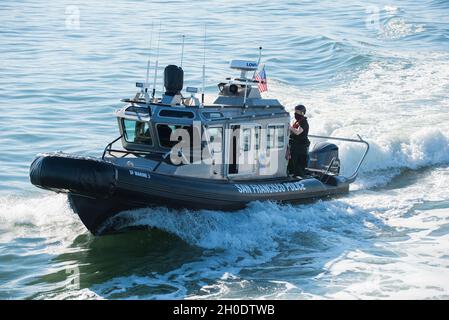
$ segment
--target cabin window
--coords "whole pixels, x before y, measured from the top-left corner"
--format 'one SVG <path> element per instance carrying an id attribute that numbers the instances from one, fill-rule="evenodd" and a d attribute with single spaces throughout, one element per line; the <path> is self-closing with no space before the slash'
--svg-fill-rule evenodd
<path id="1" fill-rule="evenodd" d="M 134 106 L 130 106 L 126 108 L 126 112 L 133 113 L 142 114 L 146 116 L 148 116 L 149 112 L 149 109 L 147 108 L 140 107 Z"/>
<path id="2" fill-rule="evenodd" d="M 161 117 L 178 118 L 182 118 L 193 119 L 194 117 L 194 113 L 186 111 L 172 110 L 164 109 L 159 112 L 159 116 Z"/>
<path id="3" fill-rule="evenodd" d="M 159 143 L 162 147 L 171 148 L 179 142 L 176 141 L 171 141 L 171 135 L 176 129 L 180 128 L 180 126 L 164 124 L 158 124 L 157 126 L 157 130 L 159 139 Z"/>
<path id="4" fill-rule="evenodd" d="M 243 151 L 246 152 L 250 150 L 251 144 L 251 129 L 249 128 L 245 128 L 242 130 L 243 140 Z"/>
<path id="5" fill-rule="evenodd" d="M 157 129 L 160 146 L 166 148 L 170 148 L 176 155 L 178 151 L 181 151 L 182 157 L 179 162 L 186 164 L 185 160 L 189 163 L 193 163 L 201 160 L 201 126 L 176 125 L 166 124 L 158 124 Z"/>
<path id="6" fill-rule="evenodd" d="M 229 129 L 233 130 L 230 132 L 229 141 L 228 153 L 227 157 L 229 162 L 228 169 L 228 174 L 247 174 L 254 173 L 256 169 L 257 160 L 260 148 L 261 148 L 261 128 L 258 124 L 257 126 L 244 124 L 240 125 L 231 125 Z"/>
<path id="7" fill-rule="evenodd" d="M 202 114 L 208 119 L 216 119 L 223 118 L 223 114 L 220 112 L 206 112 Z"/>
<path id="8" fill-rule="evenodd" d="M 123 119 L 123 131 L 126 142 L 131 143 L 136 143 L 141 144 L 152 145 L 152 139 L 151 134 L 150 127 L 148 122 L 141 122 L 127 119 Z"/>
<path id="9" fill-rule="evenodd" d="M 191 126 L 180 125 L 158 124 L 157 126 L 157 130 L 160 144 L 162 147 L 171 148 L 177 144 L 180 140 L 182 138 L 178 138 L 178 140 L 172 141 L 171 140 L 171 135 L 177 130 L 186 130 L 186 135 L 187 133 L 190 139 L 190 144 L 193 145 L 193 127 Z"/>
<path id="10" fill-rule="evenodd" d="M 259 126 L 256 126 L 248 128 L 243 128 L 242 131 L 242 139 L 243 152 L 247 152 L 251 150 L 256 150 L 256 151 L 260 150 L 260 135 L 261 127 Z M 251 140 L 254 139 L 254 141 Z"/>
<path id="11" fill-rule="evenodd" d="M 209 159 L 213 159 L 217 160 L 221 162 L 221 158 L 223 147 L 223 128 L 219 127 L 210 127 L 205 129 L 204 142 L 206 142 L 202 144 L 202 160 Z"/>
<path id="12" fill-rule="evenodd" d="M 206 133 L 207 143 L 210 144 L 216 143 L 216 144 L 220 143 L 221 145 L 222 141 L 223 133 L 223 129 L 220 127 L 210 127 L 206 129 Z M 215 152 L 221 152 L 221 147 L 220 150 L 215 150 Z"/>
<path id="13" fill-rule="evenodd" d="M 261 137 L 260 132 L 261 132 L 261 128 L 260 126 L 256 126 L 255 129 L 255 147 L 256 151 L 260 150 L 260 141 Z"/>
<path id="14" fill-rule="evenodd" d="M 284 148 L 284 142 L 285 138 L 284 125 L 269 125 L 267 129 L 267 149 L 280 149 Z"/>

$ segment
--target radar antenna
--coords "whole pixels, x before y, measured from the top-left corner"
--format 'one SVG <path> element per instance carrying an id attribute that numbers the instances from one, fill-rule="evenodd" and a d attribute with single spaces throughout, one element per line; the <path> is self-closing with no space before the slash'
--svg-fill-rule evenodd
<path id="1" fill-rule="evenodd" d="M 203 56 L 203 60 L 202 79 L 202 92 L 201 101 L 202 106 L 204 105 L 205 95 L 205 87 L 206 69 L 206 52 L 207 28 L 207 24 L 205 24 L 204 29 L 204 41 Z"/>

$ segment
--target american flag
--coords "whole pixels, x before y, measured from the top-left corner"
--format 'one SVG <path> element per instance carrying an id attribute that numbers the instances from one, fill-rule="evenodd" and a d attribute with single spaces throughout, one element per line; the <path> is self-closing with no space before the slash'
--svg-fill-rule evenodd
<path id="1" fill-rule="evenodd" d="M 265 69 L 265 65 L 260 72 L 256 74 L 255 79 L 255 80 L 259 82 L 258 85 L 259 90 L 262 94 L 262 92 L 268 91 L 266 75 Z"/>

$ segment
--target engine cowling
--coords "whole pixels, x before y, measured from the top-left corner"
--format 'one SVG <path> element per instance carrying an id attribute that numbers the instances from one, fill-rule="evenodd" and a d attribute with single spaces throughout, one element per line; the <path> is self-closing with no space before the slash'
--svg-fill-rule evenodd
<path id="1" fill-rule="evenodd" d="M 340 168 L 339 149 L 337 145 L 331 143 L 325 142 L 317 143 L 309 153 L 309 157 L 308 168 L 325 172 L 327 172 L 330 174 L 338 175 L 340 172 Z"/>

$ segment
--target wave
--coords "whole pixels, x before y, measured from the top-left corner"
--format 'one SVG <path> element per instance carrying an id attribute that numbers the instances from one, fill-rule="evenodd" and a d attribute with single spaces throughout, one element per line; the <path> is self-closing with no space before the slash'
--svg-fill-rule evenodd
<path id="1" fill-rule="evenodd" d="M 405 139 L 391 139 L 377 142 L 371 141 L 371 146 L 370 151 L 361 170 L 362 173 L 390 169 L 411 169 L 415 170 L 424 167 L 441 164 L 449 163 L 449 135 L 438 129 L 430 128 L 426 129 L 421 129 Z M 341 157 L 343 164 L 346 164 L 343 170 L 349 171 L 345 168 L 353 166 L 357 163 L 360 153 L 355 145 L 343 144 L 340 149 L 342 154 Z"/>
<path id="2" fill-rule="evenodd" d="M 18 237 L 25 236 L 42 237 L 50 239 L 56 239 L 69 243 L 79 234 L 85 232 L 84 228 L 78 218 L 71 209 L 65 195 L 41 195 L 34 198 L 30 198 L 13 196 L 0 197 L 0 228 L 1 232 L 0 239 L 3 242 L 7 242 Z"/>
<path id="3" fill-rule="evenodd" d="M 289 238 L 299 233 L 317 233 L 330 235 L 320 246 L 331 246 L 334 240 L 332 234 L 350 231 L 355 234 L 359 228 L 354 228 L 355 225 L 363 225 L 363 221 L 373 219 L 356 207 L 340 201 L 319 201 L 311 205 L 281 205 L 269 202 L 253 202 L 245 209 L 233 213 L 207 210 L 195 211 L 185 210 L 181 211 L 164 208 L 148 209 L 141 209 L 121 213 L 117 218 L 121 223 L 122 228 L 145 226 L 157 228 L 176 235 L 190 244 L 207 249 L 229 249 L 257 253 L 264 252 L 265 258 L 269 252 L 276 253 L 279 242 Z"/>
<path id="4" fill-rule="evenodd" d="M 280 98 L 290 112 L 295 105 L 301 103 L 307 106 L 311 134 L 336 136 L 352 138 L 359 134 L 370 143 L 370 151 L 361 170 L 362 174 L 378 173 L 385 176 L 386 180 L 391 179 L 391 170 L 411 169 L 415 170 L 423 167 L 449 163 L 449 130 L 445 124 L 449 122 L 449 115 L 447 111 L 449 104 L 446 95 L 449 84 L 449 61 L 446 53 L 433 53 L 424 57 L 418 54 L 404 53 L 393 57 L 381 56 L 360 71 L 347 76 L 348 80 L 343 84 L 324 89 L 302 89 L 277 81 L 271 81 L 269 97 Z M 343 173 L 348 174 L 354 169 L 362 153 L 363 146 L 346 143 L 337 143 L 340 147 Z"/>

